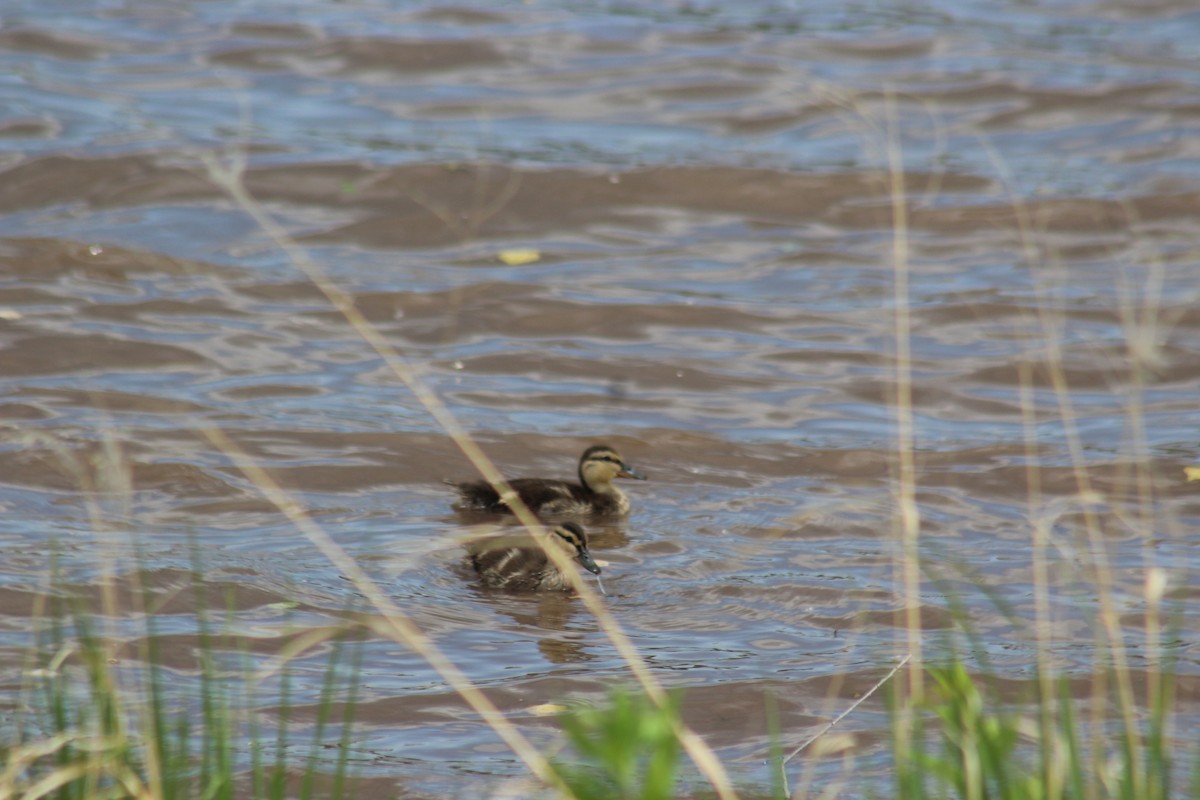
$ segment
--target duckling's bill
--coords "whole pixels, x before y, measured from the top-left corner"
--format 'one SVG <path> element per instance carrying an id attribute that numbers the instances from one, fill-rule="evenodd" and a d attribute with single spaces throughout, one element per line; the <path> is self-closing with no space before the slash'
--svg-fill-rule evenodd
<path id="1" fill-rule="evenodd" d="M 597 575 L 601 574 L 601 568 L 592 557 L 589 551 L 581 549 L 577 554 L 577 559 L 582 566 L 590 572 Z"/>
<path id="2" fill-rule="evenodd" d="M 647 480 L 648 478 L 645 474 L 626 464 L 622 463 L 620 472 L 618 472 L 617 477 L 626 478 L 630 478 L 640 480 Z"/>

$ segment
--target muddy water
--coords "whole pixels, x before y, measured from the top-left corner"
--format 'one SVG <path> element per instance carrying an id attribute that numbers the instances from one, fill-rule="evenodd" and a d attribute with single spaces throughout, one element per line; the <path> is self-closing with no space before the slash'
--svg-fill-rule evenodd
<path id="1" fill-rule="evenodd" d="M 302 501 L 325 531 L 537 742 L 552 742 L 553 728 L 528 710 L 539 703 L 596 695 L 627 675 L 612 646 L 577 600 L 486 594 L 473 583 L 451 538 L 465 529 L 440 478 L 473 475 L 454 443 L 272 239 L 213 177 L 241 163 L 247 192 L 343 290 L 510 475 L 569 476 L 584 446 L 607 440 L 652 479 L 629 487 L 636 509 L 628 520 L 591 525 L 611 609 L 662 682 L 686 688 L 685 713 L 745 787 L 767 784 L 765 695 L 777 702 L 786 743 L 800 743 L 869 689 L 907 649 L 897 543 L 898 330 L 909 329 L 914 465 L 921 525 L 923 645 L 935 654 L 954 634 L 952 603 L 961 603 L 986 658 L 1021 692 L 1034 672 L 1034 529 L 1045 531 L 1053 660 L 1086 696 L 1094 671 L 1095 562 L 1103 554 L 1135 672 L 1151 664 L 1142 636 L 1146 569 L 1167 569 L 1170 598 L 1187 605 L 1197 599 L 1196 492 L 1182 471 L 1199 460 L 1200 329 L 1198 20 L 1189 3 L 961 3 L 871 8 L 839 3 L 510 5 L 100 2 L 90 3 L 10 2 L 0 32 L 0 332 L 3 673 L 10 704 L 53 551 L 63 575 L 99 605 L 106 574 L 119 592 L 111 629 L 132 669 L 144 631 L 127 588 L 146 584 L 158 599 L 158 638 L 183 687 L 194 681 L 197 624 L 189 574 L 198 542 L 214 607 L 232 606 L 230 652 L 271 656 L 295 628 L 335 623 L 362 598 L 203 432 L 218 427 Z M 523 768 L 420 659 L 387 641 L 365 643 L 352 762 L 378 795 L 473 796 Z M 849 754 L 791 762 L 791 773 L 855 798 L 887 786 L 886 718 L 870 700 L 838 726 L 855 739 Z M 1185 722 L 1195 717 L 1200 659 L 1193 622 L 1172 638 Z M 302 660 L 292 687 L 296 731 L 308 731 L 325 661 L 320 652 Z M 537 262 L 506 265 L 501 251 L 535 248 Z"/>

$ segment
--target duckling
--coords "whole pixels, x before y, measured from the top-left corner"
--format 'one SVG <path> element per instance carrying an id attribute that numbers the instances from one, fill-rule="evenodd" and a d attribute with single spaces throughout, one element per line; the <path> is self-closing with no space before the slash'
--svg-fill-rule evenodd
<path id="1" fill-rule="evenodd" d="M 565 591 L 571 588 L 568 578 L 550 559 L 544 551 L 529 540 L 528 536 L 508 536 L 478 541 L 469 546 L 472 566 L 480 576 L 483 584 L 491 588 L 530 591 Z M 566 522 L 551 528 L 546 546 L 558 546 L 590 572 L 599 575 L 601 571 L 589 552 L 586 533 L 577 523 Z"/>
<path id="2" fill-rule="evenodd" d="M 626 515 L 630 509 L 630 500 L 613 482 L 615 478 L 631 478 L 646 481 L 646 476 L 629 466 L 612 447 L 605 445 L 594 445 L 585 450 L 580 459 L 578 469 L 579 483 L 540 478 L 521 478 L 509 481 L 510 486 L 534 513 L 546 515 Z M 512 513 L 509 507 L 486 481 L 459 483 L 446 481 L 457 488 L 460 495 L 459 509 L 485 511 L 496 513 Z"/>

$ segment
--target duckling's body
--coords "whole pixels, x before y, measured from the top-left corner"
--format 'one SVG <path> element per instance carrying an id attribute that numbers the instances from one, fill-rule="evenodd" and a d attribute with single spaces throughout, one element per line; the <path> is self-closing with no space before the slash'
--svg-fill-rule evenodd
<path id="1" fill-rule="evenodd" d="M 629 478 L 645 480 L 645 476 L 625 463 L 613 448 L 606 445 L 595 445 L 587 449 L 580 458 L 578 470 L 579 482 L 575 483 L 556 479 L 522 478 L 508 481 L 513 490 L 534 513 L 551 516 L 623 515 L 630 512 L 629 498 L 612 482 L 617 478 Z M 512 513 L 510 508 L 486 481 L 464 483 L 452 483 L 458 490 L 461 498 L 458 508 L 496 513 Z"/>
<path id="2" fill-rule="evenodd" d="M 491 588 L 519 591 L 565 591 L 572 588 L 569 579 L 528 536 L 480 540 L 469 547 L 472 566 L 480 576 L 482 583 Z M 556 546 L 592 573 L 599 575 L 601 571 L 590 555 L 586 534 L 580 526 L 572 522 L 567 522 L 550 529 L 547 546 Z"/>

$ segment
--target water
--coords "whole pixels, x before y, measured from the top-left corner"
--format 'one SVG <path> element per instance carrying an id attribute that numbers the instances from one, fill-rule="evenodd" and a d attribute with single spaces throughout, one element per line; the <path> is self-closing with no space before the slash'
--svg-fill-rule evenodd
<path id="1" fill-rule="evenodd" d="M 416 622 L 539 743 L 554 731 L 528 708 L 572 696 L 593 697 L 627 676 L 619 657 L 578 600 L 490 595 L 474 586 L 453 540 L 463 526 L 440 479 L 473 475 L 451 440 L 274 241 L 206 174 L 204 162 L 245 166 L 245 188 L 354 302 L 509 475 L 569 476 L 587 444 L 609 441 L 652 479 L 632 486 L 633 516 L 588 527 L 605 571 L 606 603 L 664 684 L 686 687 L 685 714 L 745 786 L 767 783 L 764 693 L 776 697 L 787 741 L 803 741 L 873 685 L 906 649 L 896 543 L 896 257 L 892 193 L 906 193 L 914 432 L 926 583 L 921 596 L 925 640 L 934 651 L 952 635 L 951 598 L 963 603 L 992 663 L 1018 682 L 1031 677 L 1036 653 L 1029 629 L 1002 615 L 979 587 L 1000 593 L 1021 620 L 1033 619 L 1032 524 L 1048 527 L 1056 659 L 1085 685 L 1096 666 L 1086 621 L 1097 604 L 1085 564 L 1103 546 L 1130 642 L 1139 642 L 1146 568 L 1165 568 L 1175 602 L 1196 597 L 1196 504 L 1182 468 L 1197 463 L 1197 131 L 1196 13 L 1184 2 L 1129 10 L 1115 3 L 678 4 L 652 10 L 625 3 L 543 2 L 494 8 L 436 4 L 216 2 L 173 7 L 141 2 L 9 3 L 0 30 L 0 86 L 0 416 L 9 426 L 0 473 L 6 564 L 0 583 L 9 691 L 55 546 L 70 579 L 93 594 L 107 571 L 127 586 L 139 575 L 168 595 L 187 585 L 196 541 L 217 595 L 233 591 L 238 635 L 265 658 L 294 627 L 332 623 L 361 601 L 349 583 L 203 434 L 217 426 L 273 474 Z M 384 792 L 465 797 L 523 768 L 422 661 L 392 642 L 367 642 L 353 763 Z M 883 704 L 870 700 L 838 726 L 857 737 L 853 773 L 839 758 L 792 764 L 855 798 L 887 785 Z M 161 645 L 189 664 L 197 621 L 182 601 L 161 612 Z M 299 704 L 319 696 L 324 653 L 312 655 L 293 685 Z M 1195 629 L 1184 619 L 1176 653 L 1181 674 L 1196 675 Z M 508 248 L 537 248 L 540 261 L 509 267 L 497 255 Z M 98 505 L 88 506 L 79 488 L 99 475 Z M 115 622 L 136 663 L 137 628 Z M 1096 511 L 1101 537 L 1087 538 L 1083 509 Z M 1031 507 L 1029 464 L 1040 467 Z"/>

